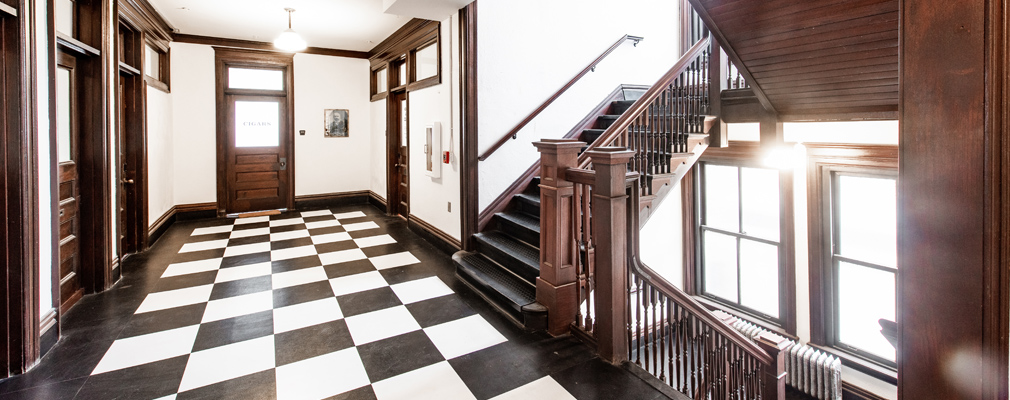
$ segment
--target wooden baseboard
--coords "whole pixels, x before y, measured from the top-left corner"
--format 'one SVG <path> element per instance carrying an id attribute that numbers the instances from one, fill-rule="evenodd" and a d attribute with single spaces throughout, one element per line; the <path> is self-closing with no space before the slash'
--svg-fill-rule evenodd
<path id="1" fill-rule="evenodd" d="M 176 205 L 172 207 L 150 225 L 148 236 L 148 247 L 152 246 L 168 229 L 175 222 L 181 220 L 189 220 L 213 218 L 216 217 L 217 203 L 196 203 L 188 204 Z"/>
<path id="2" fill-rule="evenodd" d="M 368 202 L 369 191 L 354 191 L 350 192 L 330 193 L 308 195 L 296 196 L 294 201 L 296 209 L 300 210 L 325 208 L 355 204 L 363 204 Z"/>
<path id="3" fill-rule="evenodd" d="M 450 255 L 462 249 L 462 244 L 460 240 L 454 238 L 450 235 L 415 216 L 411 214 L 408 219 L 408 228 L 420 236 L 434 245 L 445 253 Z"/>
<path id="4" fill-rule="evenodd" d="M 58 340 L 59 336 L 58 317 L 57 310 L 54 308 L 40 317 L 40 356 L 44 356 L 48 351 L 54 347 Z"/>
<path id="5" fill-rule="evenodd" d="M 384 213 L 388 211 L 386 199 L 373 191 L 368 191 L 369 195 L 368 202 L 375 207 L 379 209 Z"/>

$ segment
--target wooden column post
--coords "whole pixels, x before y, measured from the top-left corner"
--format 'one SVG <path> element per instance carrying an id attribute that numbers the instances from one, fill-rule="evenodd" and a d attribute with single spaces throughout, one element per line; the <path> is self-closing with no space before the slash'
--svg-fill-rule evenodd
<path id="1" fill-rule="evenodd" d="M 785 386 L 786 382 L 785 361 L 785 353 L 781 351 L 788 345 L 788 340 L 782 337 L 769 332 L 764 332 L 756 338 L 757 345 L 769 354 L 774 361 L 772 365 L 768 366 L 762 366 L 761 376 L 762 382 L 762 399 L 784 400 L 786 391 Z"/>
<path id="2" fill-rule="evenodd" d="M 587 144 L 576 140 L 544 140 L 533 143 L 541 154 L 541 178 L 540 189 L 541 197 L 540 274 L 536 282 L 537 301 L 548 309 L 548 332 L 553 335 L 560 335 L 569 332 L 570 326 L 574 322 L 577 308 L 577 275 L 573 257 L 577 253 L 573 239 L 571 215 L 572 211 L 573 183 L 564 179 L 565 169 L 577 167 L 578 161 L 578 152 Z"/>
<path id="3" fill-rule="evenodd" d="M 596 175 L 592 201 L 592 226 L 596 253 L 596 335 L 599 353 L 602 359 L 615 364 L 625 361 L 628 355 L 625 320 L 628 304 L 626 291 L 627 285 L 627 243 L 628 239 L 627 224 L 627 205 L 626 182 L 627 164 L 635 153 L 624 148 L 610 147 L 602 147 L 588 152 L 593 164 Z"/>

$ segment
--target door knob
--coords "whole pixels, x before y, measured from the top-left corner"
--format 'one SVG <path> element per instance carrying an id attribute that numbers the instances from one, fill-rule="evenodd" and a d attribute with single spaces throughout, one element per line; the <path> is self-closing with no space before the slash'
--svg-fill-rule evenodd
<path id="1" fill-rule="evenodd" d="M 122 181 L 123 184 L 133 184 L 136 182 L 132 179 L 127 179 Z"/>

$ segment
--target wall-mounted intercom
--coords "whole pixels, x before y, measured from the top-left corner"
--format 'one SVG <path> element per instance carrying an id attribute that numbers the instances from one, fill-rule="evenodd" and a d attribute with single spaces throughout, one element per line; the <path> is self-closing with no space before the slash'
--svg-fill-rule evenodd
<path id="1" fill-rule="evenodd" d="M 441 177 L 441 167 L 443 155 L 442 151 L 441 122 L 434 122 L 430 125 L 426 126 L 425 140 L 426 140 L 424 148 L 425 152 L 425 165 L 426 169 L 425 174 L 430 177 L 437 178 Z"/>

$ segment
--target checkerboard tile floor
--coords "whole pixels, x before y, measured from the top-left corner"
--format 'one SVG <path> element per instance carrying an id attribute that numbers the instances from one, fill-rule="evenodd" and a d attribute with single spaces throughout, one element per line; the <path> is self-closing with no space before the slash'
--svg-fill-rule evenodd
<path id="1" fill-rule="evenodd" d="M 155 379 L 165 382 L 137 395 L 167 399 L 238 397 L 293 399 L 355 398 L 400 399 L 477 399 L 451 361 L 508 341 L 504 336 L 479 314 L 459 303 L 458 295 L 436 275 L 390 284 L 381 272 L 411 266 L 422 262 L 360 211 L 335 213 L 323 210 L 221 221 L 219 225 L 196 228 L 140 304 L 123 333 L 110 345 L 90 376 L 111 381 Z M 574 397 L 548 375 L 516 386 L 495 398 L 531 398 L 529 393 L 561 399 Z M 456 308 L 455 313 L 432 315 L 430 309 Z M 248 388 L 247 396 L 235 396 Z"/>

